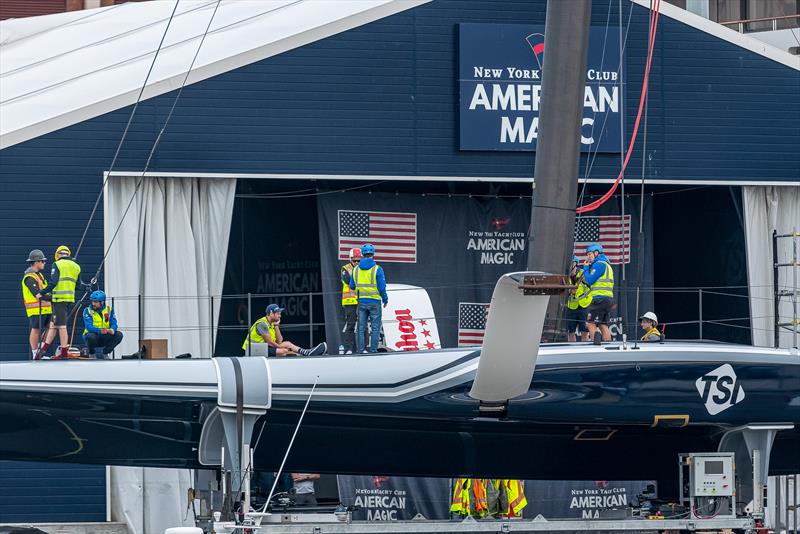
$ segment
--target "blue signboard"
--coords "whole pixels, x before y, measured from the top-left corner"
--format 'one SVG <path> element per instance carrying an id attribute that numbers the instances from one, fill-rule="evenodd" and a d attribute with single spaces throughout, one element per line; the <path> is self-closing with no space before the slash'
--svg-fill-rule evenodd
<path id="1" fill-rule="evenodd" d="M 464 23 L 459 25 L 460 150 L 536 150 L 540 102 L 542 63 L 544 59 L 544 26 L 527 24 L 488 24 Z M 617 32 L 603 27 L 593 27 L 590 34 L 581 136 L 581 151 L 617 152 L 621 150 L 620 129 L 623 89 L 620 84 L 619 59 L 619 38 Z"/>

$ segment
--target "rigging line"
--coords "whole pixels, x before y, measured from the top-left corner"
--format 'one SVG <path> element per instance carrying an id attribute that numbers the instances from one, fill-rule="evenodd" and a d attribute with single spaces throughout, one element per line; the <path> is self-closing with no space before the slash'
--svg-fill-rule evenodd
<path id="1" fill-rule="evenodd" d="M 137 110 L 159 54 L 161 50 L 170 26 L 179 4 L 180 0 L 176 0 L 170 17 L 167 22 L 164 32 L 149 68 L 144 81 L 137 96 L 136 101 L 130 114 L 126 125 L 117 147 L 108 172 L 105 177 L 85 227 L 74 257 L 76 261 L 86 237 L 89 228 L 96 213 L 100 200 L 102 199 L 105 187 L 116 164 L 119 155 Z"/>
<path id="2" fill-rule="evenodd" d="M 645 99 L 648 91 L 650 69 L 652 64 L 652 60 L 658 21 L 660 13 L 658 9 L 661 0 L 656 0 L 656 7 L 652 12 L 652 36 L 649 44 L 644 76 L 640 98 L 639 108 L 624 163 L 626 167 L 632 155 L 632 151 L 635 144 Z M 579 206 L 575 211 L 579 213 L 582 213 L 594 210 L 601 206 L 612 196 L 616 189 L 622 176 L 623 168 L 608 191 L 599 200 L 587 205 Z"/>
<path id="3" fill-rule="evenodd" d="M 62 86 L 68 83 L 90 75 L 107 71 L 149 56 L 152 52 L 146 52 L 94 70 L 89 72 L 85 72 L 74 77 L 62 80 L 45 87 L 41 87 L 23 94 L 9 98 L 0 102 L 6 104 L 39 93 Z M 305 0 L 296 0 L 290 4 L 282 5 L 233 22 L 229 24 L 216 28 L 212 33 L 216 33 L 245 22 L 294 5 Z M 194 35 L 190 37 L 168 45 L 165 49 L 170 49 L 174 47 L 189 43 L 198 38 Z"/>
<path id="4" fill-rule="evenodd" d="M 202 37 L 180 87 L 174 99 L 171 107 L 163 125 L 156 138 L 151 149 L 143 169 L 130 200 L 107 247 L 96 272 L 94 279 L 96 280 L 103 268 L 106 259 L 121 228 L 125 218 L 136 197 L 140 186 L 143 182 L 153 156 L 169 123 L 187 82 L 209 30 L 222 0 L 217 0 L 217 3 L 212 13 Z"/>
<path id="5" fill-rule="evenodd" d="M 618 88 L 619 86 L 620 95 L 624 95 L 624 85 L 622 80 L 622 76 L 624 61 L 624 54 L 626 50 L 633 9 L 634 8 L 630 7 L 624 37 L 622 37 L 621 28 L 621 20 L 622 16 L 620 13 L 620 53 L 619 64 L 616 72 L 619 80 Z M 588 167 L 588 171 L 583 179 L 583 185 L 578 204 L 582 204 L 586 187 L 599 151 L 597 146 L 592 152 L 591 146 L 586 158 L 592 160 Z M 599 136 L 602 137 L 605 131 L 609 115 L 607 112 L 603 118 Z M 621 99 L 620 105 L 621 123 L 624 118 L 624 109 Z M 624 138 L 621 144 L 621 159 L 623 153 L 622 148 L 624 145 Z M 624 131 L 621 131 L 621 139 L 624 135 Z"/>
<path id="6" fill-rule="evenodd" d="M 26 40 L 49 32 L 54 31 L 85 20 L 100 14 L 104 14 L 108 13 L 114 9 L 120 8 L 123 4 L 115 4 L 117 5 L 110 6 L 105 9 L 95 9 L 91 14 L 74 19 L 71 20 L 62 24 L 47 28 L 37 32 L 22 36 L 16 39 L 8 40 L 0 42 L 0 48 Z"/>
<path id="7" fill-rule="evenodd" d="M 318 191 L 313 193 L 301 194 L 288 194 L 280 196 L 274 196 L 266 197 L 267 200 L 313 197 L 317 197 L 325 195 L 346 193 L 347 192 L 371 187 L 387 183 L 387 181 L 372 182 L 374 183 L 365 184 L 348 188 L 323 191 Z M 235 195 L 239 198 L 262 198 L 262 197 L 245 194 L 246 195 Z"/>
<path id="8" fill-rule="evenodd" d="M 277 472 L 270 492 L 261 513 L 265 513 L 284 468 L 285 464 L 305 415 L 316 388 L 319 381 L 319 376 L 317 376 L 310 391 L 303 410 L 300 415 L 299 419 L 280 466 Z"/>
<path id="9" fill-rule="evenodd" d="M 61 51 L 56 55 L 47 57 L 2 73 L 0 73 L 0 77 L 3 77 L 41 65 L 79 51 L 108 43 L 151 27 L 157 26 L 169 19 L 163 18 L 144 25 L 135 27 L 118 34 L 111 35 L 97 41 L 90 42 L 82 45 L 77 48 Z M 206 3 L 195 7 L 192 7 L 178 14 L 177 17 L 183 16 L 206 8 L 215 2 L 211 0 Z"/>

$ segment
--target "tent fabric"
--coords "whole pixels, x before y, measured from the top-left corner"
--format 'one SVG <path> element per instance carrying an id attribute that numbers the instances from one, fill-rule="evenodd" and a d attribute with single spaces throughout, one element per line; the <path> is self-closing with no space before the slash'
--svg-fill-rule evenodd
<path id="1" fill-rule="evenodd" d="M 147 82 L 142 98 L 146 99 L 177 89 L 183 81 L 216 5 L 217 0 L 180 0 L 149 79 L 147 75 L 175 5 L 173 0 L 131 3 L 75 13 L 52 15 L 0 22 L 0 146 L 4 148 L 135 103 L 146 78 Z M 422 4 L 430 0 L 222 0 L 187 81 L 190 84 L 281 53 Z"/>
<path id="2" fill-rule="evenodd" d="M 775 321 L 774 302 L 773 250 L 772 235 L 775 230 L 780 234 L 787 234 L 793 231 L 800 231 L 800 187 L 744 186 L 743 193 L 745 218 L 746 248 L 752 336 L 752 341 L 755 346 L 773 347 Z M 778 239 L 778 263 L 788 263 L 792 261 L 792 239 Z M 779 274 L 779 290 L 800 290 L 792 285 L 792 267 L 781 267 Z M 793 316 L 791 298 L 783 298 L 779 310 L 780 322 L 792 321 Z M 779 340 L 779 347 L 788 348 L 792 346 L 792 332 L 787 329 L 782 329 Z"/>
<path id="3" fill-rule="evenodd" d="M 105 197 L 105 246 L 108 251 L 105 290 L 113 300 L 124 339 L 117 351 L 122 354 L 135 352 L 138 339 L 138 294 L 143 296 L 143 339 L 166 339 L 170 356 L 188 352 L 195 357 L 212 357 L 212 341 L 216 331 L 220 299 L 211 300 L 210 296 L 219 297 L 223 287 L 226 255 L 218 251 L 227 251 L 232 218 L 236 185 L 236 179 L 166 178 L 143 178 L 137 193 L 136 186 L 138 178 L 109 179 Z M 162 532 L 169 527 L 194 525 L 191 517 L 184 519 L 186 490 L 191 486 L 191 474 L 188 470 L 121 467 L 112 467 L 110 480 L 112 499 L 112 514 L 115 520 L 127 522 L 132 533 Z M 125 211 L 135 192 L 135 197 L 126 216 Z M 111 244 L 115 232 L 119 227 L 119 231 Z"/>

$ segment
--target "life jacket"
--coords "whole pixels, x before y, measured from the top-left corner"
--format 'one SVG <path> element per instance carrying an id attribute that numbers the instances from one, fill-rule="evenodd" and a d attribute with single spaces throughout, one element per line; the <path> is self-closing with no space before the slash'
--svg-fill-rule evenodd
<path id="1" fill-rule="evenodd" d="M 375 264 L 369 270 L 363 270 L 356 266 L 353 271 L 353 275 L 356 281 L 356 291 L 358 300 L 368 299 L 381 301 L 380 293 L 378 289 L 376 273 L 379 265 Z"/>
<path id="2" fill-rule="evenodd" d="M 350 285 L 342 280 L 342 298 L 341 300 L 342 306 L 356 305 L 358 303 L 358 299 L 355 291 L 350 289 Z M 345 270 L 350 276 L 352 279 L 354 268 L 353 263 L 348 263 L 343 266 L 343 270 Z"/>
<path id="3" fill-rule="evenodd" d="M 599 259 L 599 263 L 603 263 L 605 266 L 605 271 L 603 275 L 595 281 L 595 283 L 590 286 L 589 296 L 593 299 L 596 297 L 604 297 L 613 298 L 614 295 L 613 291 L 614 287 L 614 274 L 610 263 Z"/>
<path id="4" fill-rule="evenodd" d="M 100 310 L 96 310 L 88 306 L 87 311 L 91 314 L 93 326 L 99 329 L 106 329 L 110 328 L 110 320 L 112 312 L 112 307 L 107 305 Z M 88 329 L 85 328 L 83 333 L 84 337 L 88 333 Z"/>
<path id="5" fill-rule="evenodd" d="M 59 271 L 59 279 L 52 291 L 52 302 L 67 302 L 71 303 L 75 302 L 75 291 L 81 270 L 80 267 L 74 260 L 67 258 L 57 259 L 55 263 Z"/>
<path id="6" fill-rule="evenodd" d="M 50 302 L 45 300 L 39 301 L 34 294 L 28 288 L 25 282 L 27 278 L 31 278 L 35 280 L 40 290 L 47 289 L 47 281 L 41 273 L 37 272 L 30 272 L 25 274 L 22 279 L 22 291 L 24 304 L 27 316 L 30 317 L 42 315 L 47 315 L 52 313 L 52 308 Z"/>
<path id="7" fill-rule="evenodd" d="M 268 323 L 269 332 L 269 336 L 272 341 L 276 343 L 276 338 L 275 325 L 269 324 L 265 315 L 256 321 L 251 327 L 247 337 L 243 342 L 242 349 L 246 350 L 249 343 L 251 341 L 255 343 L 266 343 L 266 341 L 262 335 L 258 332 L 257 327 L 259 324 Z"/>

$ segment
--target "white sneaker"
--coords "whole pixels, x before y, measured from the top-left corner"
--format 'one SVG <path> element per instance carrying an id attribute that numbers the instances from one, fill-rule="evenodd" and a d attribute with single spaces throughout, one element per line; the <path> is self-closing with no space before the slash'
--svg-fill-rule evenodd
<path id="1" fill-rule="evenodd" d="M 353 353 L 353 351 L 351 350 L 349 350 L 344 353 L 347 355 L 352 355 Z"/>

